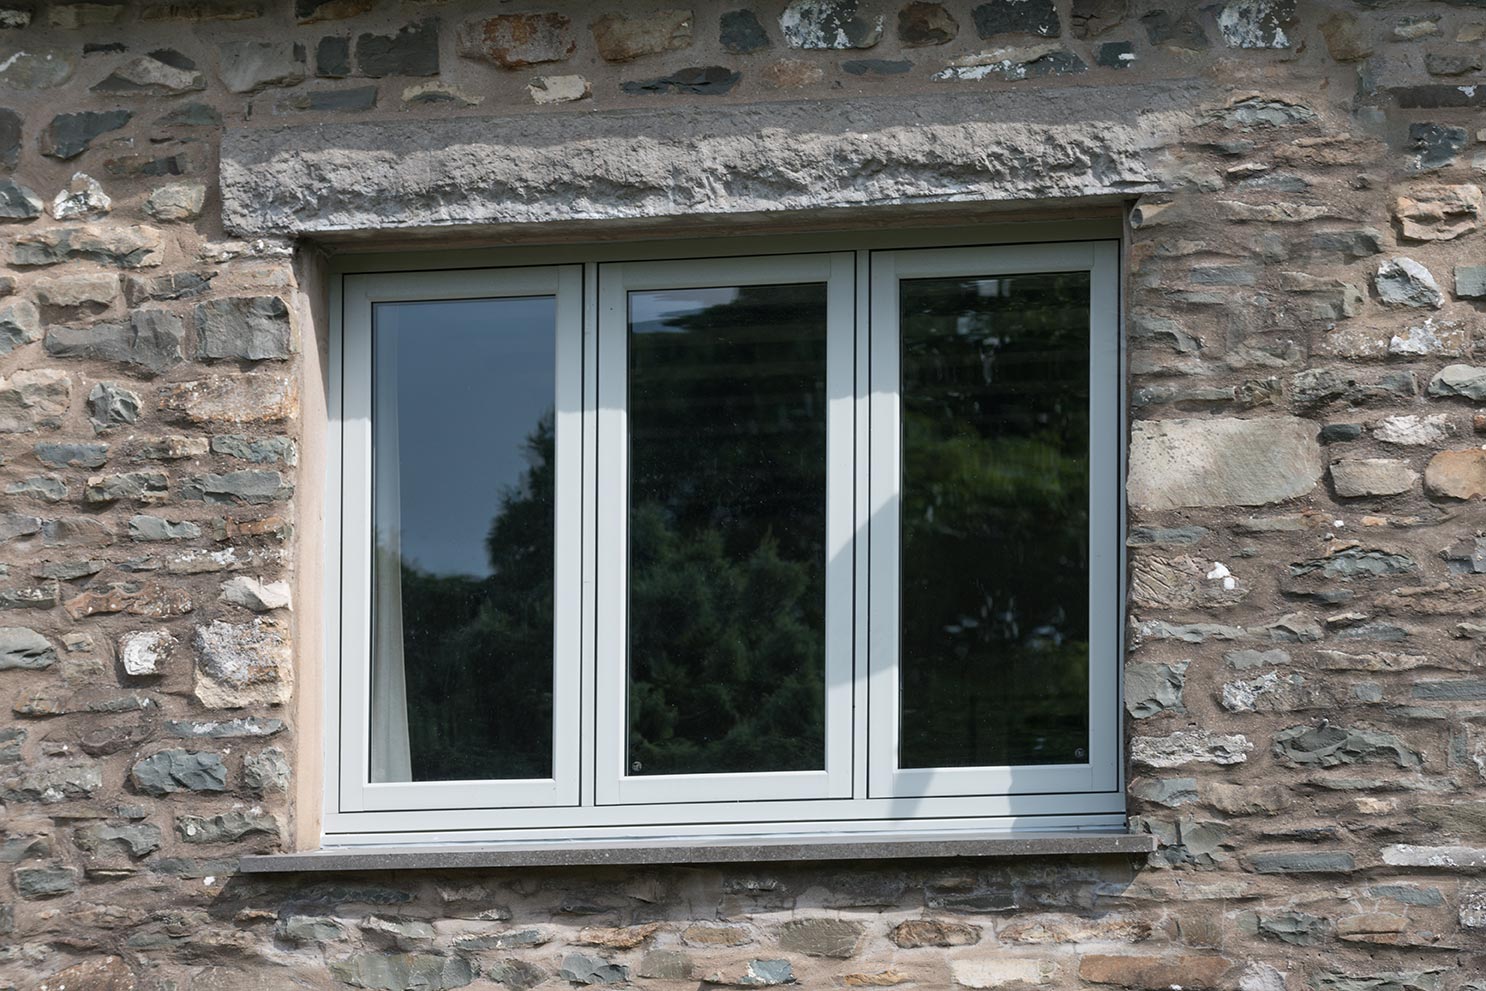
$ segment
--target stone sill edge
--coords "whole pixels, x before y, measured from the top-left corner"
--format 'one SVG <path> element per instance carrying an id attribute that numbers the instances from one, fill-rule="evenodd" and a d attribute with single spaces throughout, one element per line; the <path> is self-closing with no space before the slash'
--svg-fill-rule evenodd
<path id="1" fill-rule="evenodd" d="M 1136 855 L 1156 850 L 1154 836 L 1127 832 L 992 833 L 965 837 L 921 839 L 846 839 L 839 836 L 771 842 L 757 840 L 704 844 L 659 841 L 651 845 L 609 846 L 592 843 L 536 846 L 494 845 L 328 848 L 315 851 L 242 856 L 238 865 L 243 873 L 261 874 L 318 872 L 623 865 L 687 865 L 691 864 L 972 857 Z"/>

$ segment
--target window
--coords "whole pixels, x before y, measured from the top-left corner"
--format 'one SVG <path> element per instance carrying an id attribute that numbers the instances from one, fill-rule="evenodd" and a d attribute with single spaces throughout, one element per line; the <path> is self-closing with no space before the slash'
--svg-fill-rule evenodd
<path id="1" fill-rule="evenodd" d="M 803 237 L 724 257 L 717 244 L 605 246 L 586 251 L 535 250 L 457 269 L 377 268 L 373 260 L 338 276 L 332 371 L 333 572 L 338 578 L 328 691 L 326 844 L 479 839 L 519 842 L 983 831 L 1015 827 L 1108 829 L 1123 824 L 1118 694 L 1122 594 L 1121 515 L 1123 421 L 1115 238 L 986 245 L 951 231 L 937 247 L 921 236 Z"/>

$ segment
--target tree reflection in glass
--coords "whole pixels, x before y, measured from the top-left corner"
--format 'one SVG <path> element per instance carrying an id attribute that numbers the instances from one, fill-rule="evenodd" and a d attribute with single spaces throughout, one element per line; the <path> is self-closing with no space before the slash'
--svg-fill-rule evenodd
<path id="1" fill-rule="evenodd" d="M 902 343 L 901 723 L 900 766 L 909 768 L 1084 763 L 1088 749 L 1089 425 L 1089 278 L 1086 272 L 986 278 L 941 278 L 902 281 L 900 310 Z"/>
<path id="2" fill-rule="evenodd" d="M 629 383 L 629 570 L 628 771 L 635 775 L 812 770 L 824 768 L 824 668 L 826 407 L 826 287 L 812 284 L 630 292 Z"/>
<path id="3" fill-rule="evenodd" d="M 552 776 L 554 496 L 555 301 L 550 296 L 377 304 L 374 319 L 374 638 L 371 713 L 372 781 L 424 781 L 543 778 Z"/>

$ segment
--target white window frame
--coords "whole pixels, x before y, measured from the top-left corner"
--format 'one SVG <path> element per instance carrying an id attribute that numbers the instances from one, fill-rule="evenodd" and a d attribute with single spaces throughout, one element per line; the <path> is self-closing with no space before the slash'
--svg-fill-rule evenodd
<path id="1" fill-rule="evenodd" d="M 1119 658 L 1123 656 L 1123 554 L 1124 372 L 1119 313 L 1120 222 L 1114 220 L 780 237 L 750 237 L 342 257 L 330 274 L 329 456 L 326 513 L 328 587 L 325 679 L 325 803 L 321 817 L 324 848 L 481 842 L 525 848 L 583 844 L 747 842 L 796 836 L 937 837 L 1021 831 L 1116 830 L 1124 827 Z M 615 606 L 623 602 L 624 479 L 623 407 L 625 294 L 629 289 L 776 283 L 827 281 L 829 302 L 828 365 L 828 666 L 846 664 L 853 675 L 843 683 L 828 678 L 827 771 L 789 774 L 634 776 L 624 775 L 623 636 Z M 1092 420 L 1091 569 L 1104 578 L 1103 599 L 1091 605 L 1090 764 L 1085 768 L 949 769 L 900 772 L 876 727 L 896 715 L 884 618 L 886 562 L 887 519 L 896 508 L 896 430 L 891 451 L 881 442 L 886 418 L 893 419 L 896 346 L 882 350 L 898 278 L 925 266 L 934 269 L 918 277 L 1088 270 L 1091 274 L 1092 390 Z M 369 618 L 370 506 L 369 425 L 358 379 L 371 380 L 356 354 L 375 301 L 543 294 L 528 287 L 557 281 L 558 308 L 558 638 L 554 692 L 554 777 L 549 781 L 368 784 L 365 755 Z"/>

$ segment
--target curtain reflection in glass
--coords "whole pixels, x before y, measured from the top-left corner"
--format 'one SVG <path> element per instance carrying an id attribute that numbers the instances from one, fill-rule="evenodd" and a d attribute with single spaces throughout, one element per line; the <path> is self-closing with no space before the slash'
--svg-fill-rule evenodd
<path id="1" fill-rule="evenodd" d="M 1084 763 L 1088 745 L 1089 278 L 1086 272 L 1005 277 L 908 280 L 901 283 L 902 382 L 901 766 L 909 768 Z"/>
<path id="2" fill-rule="evenodd" d="M 552 694 L 554 486 L 555 301 L 548 297 L 375 304 L 373 326 L 373 663 L 371 711 L 371 780 L 375 782 L 543 778 L 552 775 Z"/>
<path id="3" fill-rule="evenodd" d="M 824 673 L 826 402 L 826 290 L 823 284 L 630 292 L 629 384 L 630 500 L 628 770 L 633 775 L 811 770 L 824 768 Z"/>

